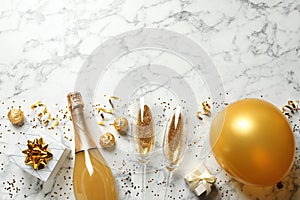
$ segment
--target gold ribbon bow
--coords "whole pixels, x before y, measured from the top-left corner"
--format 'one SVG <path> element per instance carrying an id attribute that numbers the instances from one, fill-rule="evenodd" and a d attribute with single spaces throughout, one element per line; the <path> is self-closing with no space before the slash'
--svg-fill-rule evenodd
<path id="1" fill-rule="evenodd" d="M 185 176 L 185 179 L 188 184 L 191 191 L 193 191 L 201 184 L 205 187 L 206 191 L 206 194 L 210 193 L 212 184 L 215 183 L 216 179 L 204 166 L 200 166 L 200 168 L 197 168 Z"/>
<path id="2" fill-rule="evenodd" d="M 48 161 L 52 159 L 53 155 L 49 150 L 48 147 L 49 145 L 44 142 L 43 138 L 37 138 L 32 141 L 28 140 L 27 143 L 27 147 L 29 147 L 21 152 L 26 155 L 26 158 L 24 162 L 28 165 L 32 165 L 34 169 L 42 169 L 47 165 Z"/>

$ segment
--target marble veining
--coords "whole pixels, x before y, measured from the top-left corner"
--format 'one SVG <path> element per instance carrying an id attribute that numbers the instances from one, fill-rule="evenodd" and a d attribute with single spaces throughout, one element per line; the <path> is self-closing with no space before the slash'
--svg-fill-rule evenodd
<path id="1" fill-rule="evenodd" d="M 300 0 L 225 0 L 221 1 L 215 0 L 208 1 L 202 0 L 99 0 L 74 1 L 66 0 L 55 0 L 51 1 L 41 0 L 2 0 L 0 4 L 0 145 L 0 199 L 74 199 L 72 187 L 72 179 L 73 153 L 66 161 L 55 179 L 43 182 L 24 172 L 10 162 L 9 158 L 16 136 L 13 132 L 25 131 L 11 128 L 6 118 L 8 108 L 21 105 L 26 113 L 31 113 L 30 105 L 38 100 L 44 101 L 55 114 L 66 106 L 66 94 L 74 89 L 81 66 L 88 60 L 89 56 L 98 46 L 120 34 L 130 31 L 149 28 L 164 29 L 179 33 L 191 39 L 206 51 L 221 77 L 224 89 L 224 101 L 228 103 L 247 97 L 262 98 L 281 108 L 289 99 L 295 100 L 300 98 Z M 172 196 L 176 199 L 198 199 L 188 188 L 184 182 L 183 175 L 197 164 L 203 163 L 217 176 L 217 182 L 212 192 L 205 199 L 300 199 L 300 193 L 300 149 L 299 112 L 290 119 L 295 135 L 297 149 L 295 163 L 290 173 L 283 181 L 283 190 L 275 187 L 265 188 L 257 188 L 239 183 L 224 173 L 211 154 L 202 159 L 198 157 L 201 150 L 195 145 L 189 148 L 184 159 L 184 164 L 175 172 L 171 186 L 173 191 Z M 140 66 L 148 66 L 149 71 L 153 70 L 150 64 L 170 66 L 176 66 L 181 74 L 180 65 L 187 67 L 186 78 L 189 82 L 194 91 L 200 90 L 198 98 L 204 101 L 210 93 L 202 79 L 195 75 L 195 68 L 164 52 L 142 51 L 130 54 L 112 64 L 110 70 L 118 72 L 110 82 L 105 82 L 105 88 L 95 93 L 95 98 L 103 98 L 102 90 L 106 92 L 115 87 L 118 79 Z M 133 149 L 126 146 L 130 143 L 129 139 L 116 138 L 124 147 L 124 151 L 112 156 L 108 152 L 104 152 L 112 168 L 118 184 L 120 199 L 140 199 L 140 166 L 133 155 L 125 155 Z M 161 199 L 164 193 L 166 172 L 161 154 L 160 143 L 156 143 L 158 161 L 149 164 L 147 176 L 147 194 L 150 199 Z M 72 148 L 72 128 L 71 122 L 64 120 L 54 133 L 56 139 Z M 201 142 L 200 136 L 208 132 L 210 119 L 205 119 L 190 140 L 190 143 Z M 159 90 L 157 94 L 168 94 L 161 86 L 154 89 Z M 125 105 L 120 103 L 120 108 Z"/>

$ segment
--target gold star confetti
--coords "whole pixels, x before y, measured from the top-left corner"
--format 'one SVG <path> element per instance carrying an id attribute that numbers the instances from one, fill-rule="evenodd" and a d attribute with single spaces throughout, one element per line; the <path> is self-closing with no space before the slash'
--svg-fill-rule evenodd
<path id="1" fill-rule="evenodd" d="M 23 150 L 22 153 L 26 155 L 25 161 L 24 162 L 28 165 L 32 165 L 34 169 L 42 169 L 47 165 L 48 161 L 52 159 L 53 155 L 49 150 L 48 147 L 49 145 L 45 143 L 43 138 L 35 138 L 33 141 L 29 140 L 27 142 L 28 149 Z"/>

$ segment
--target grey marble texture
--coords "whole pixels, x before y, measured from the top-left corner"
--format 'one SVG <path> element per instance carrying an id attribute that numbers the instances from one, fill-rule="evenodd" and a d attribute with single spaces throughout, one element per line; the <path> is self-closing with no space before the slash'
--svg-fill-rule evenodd
<path id="1" fill-rule="evenodd" d="M 157 115 L 157 138 L 163 137 L 163 128 L 160 127 L 163 104 L 161 99 L 175 98 L 173 104 L 187 101 L 186 108 L 200 110 L 200 102 L 211 97 L 219 106 L 247 97 L 261 98 L 270 102 L 280 108 L 290 100 L 300 99 L 300 0 L 271 1 L 261 0 L 140 0 L 85 0 L 51 0 L 0 0 L 0 154 L 0 199 L 74 199 L 72 185 L 73 153 L 66 161 L 55 179 L 43 182 L 24 172 L 10 162 L 10 156 L 14 149 L 20 132 L 25 132 L 28 127 L 34 124 L 30 121 L 34 115 L 29 106 L 38 100 L 45 102 L 54 116 L 56 113 L 61 120 L 59 126 L 50 133 L 61 143 L 73 148 L 72 123 L 67 119 L 62 119 L 63 113 L 66 109 L 66 93 L 90 84 L 77 82 L 84 72 L 92 76 L 94 71 L 103 67 L 102 74 L 97 77 L 93 91 L 85 91 L 85 95 L 93 103 L 105 104 L 107 99 L 102 94 L 126 96 L 125 101 L 115 102 L 117 114 L 130 115 L 129 102 L 135 97 L 146 93 Z M 188 188 L 183 179 L 184 174 L 199 164 L 204 163 L 218 179 L 213 190 L 205 199 L 300 199 L 300 114 L 296 113 L 290 120 L 296 140 L 296 159 L 292 170 L 282 182 L 284 186 L 282 190 L 275 187 L 259 188 L 241 184 L 230 177 L 222 170 L 208 150 L 203 148 L 212 118 L 206 118 L 201 122 L 193 120 L 195 127 L 189 140 L 189 146 L 182 164 L 172 178 L 170 195 L 175 199 L 198 199 Z M 169 52 L 159 48 L 134 50 L 115 58 L 103 44 L 131 31 L 144 31 L 149 29 L 172 31 L 193 42 L 204 50 L 199 53 L 192 52 L 186 60 L 177 55 L 189 52 L 189 47 L 178 46 L 175 51 Z M 136 160 L 130 138 L 118 136 L 115 132 L 118 146 L 114 152 L 102 151 L 112 169 L 118 183 L 120 199 L 141 199 L 140 165 Z M 147 177 L 147 199 L 161 199 L 164 194 L 166 173 L 163 160 L 160 140 L 157 140 L 154 155 L 158 159 L 149 163 Z M 5 117 L 10 106 L 21 106 L 27 115 L 25 126 L 20 129 L 12 126 Z M 194 97 L 190 102 L 176 93 L 176 84 L 189 86 L 182 96 L 193 93 Z M 132 40 L 129 46 L 125 40 L 117 40 L 124 50 L 146 40 Z M 211 80 L 218 73 L 223 88 L 209 85 Z M 165 35 L 157 37 L 163 41 L 154 45 L 168 47 L 165 43 L 173 40 Z M 126 87 L 123 83 L 133 84 L 128 78 L 140 84 L 128 92 L 124 92 Z M 143 85 L 141 81 L 151 83 L 153 77 L 159 77 L 166 82 Z M 109 66 L 98 66 L 103 56 L 110 61 Z M 191 59 L 203 58 L 198 67 Z M 91 59 L 96 54 L 99 62 Z M 173 70 L 171 78 L 166 75 Z M 192 102 L 199 102 L 196 108 Z M 83 72 L 81 66 L 87 66 Z M 92 113 L 91 107 L 87 106 L 88 110 Z M 222 88 L 222 95 L 217 92 Z M 95 134 L 95 140 L 100 136 Z M 211 66 L 206 68 L 200 65 Z"/>

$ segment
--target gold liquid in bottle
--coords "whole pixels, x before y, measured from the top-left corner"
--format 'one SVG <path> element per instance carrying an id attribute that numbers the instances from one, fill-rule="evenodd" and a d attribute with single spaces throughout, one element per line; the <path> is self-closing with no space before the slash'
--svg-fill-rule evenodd
<path id="1" fill-rule="evenodd" d="M 68 94 L 68 103 L 70 112 L 71 112 L 74 129 L 75 141 L 75 160 L 73 176 L 73 187 L 76 199 L 79 200 L 118 200 L 118 195 L 117 190 L 114 178 L 112 172 L 99 151 L 96 144 L 92 138 L 92 136 L 86 122 L 81 95 L 77 91 L 72 93 Z"/>

